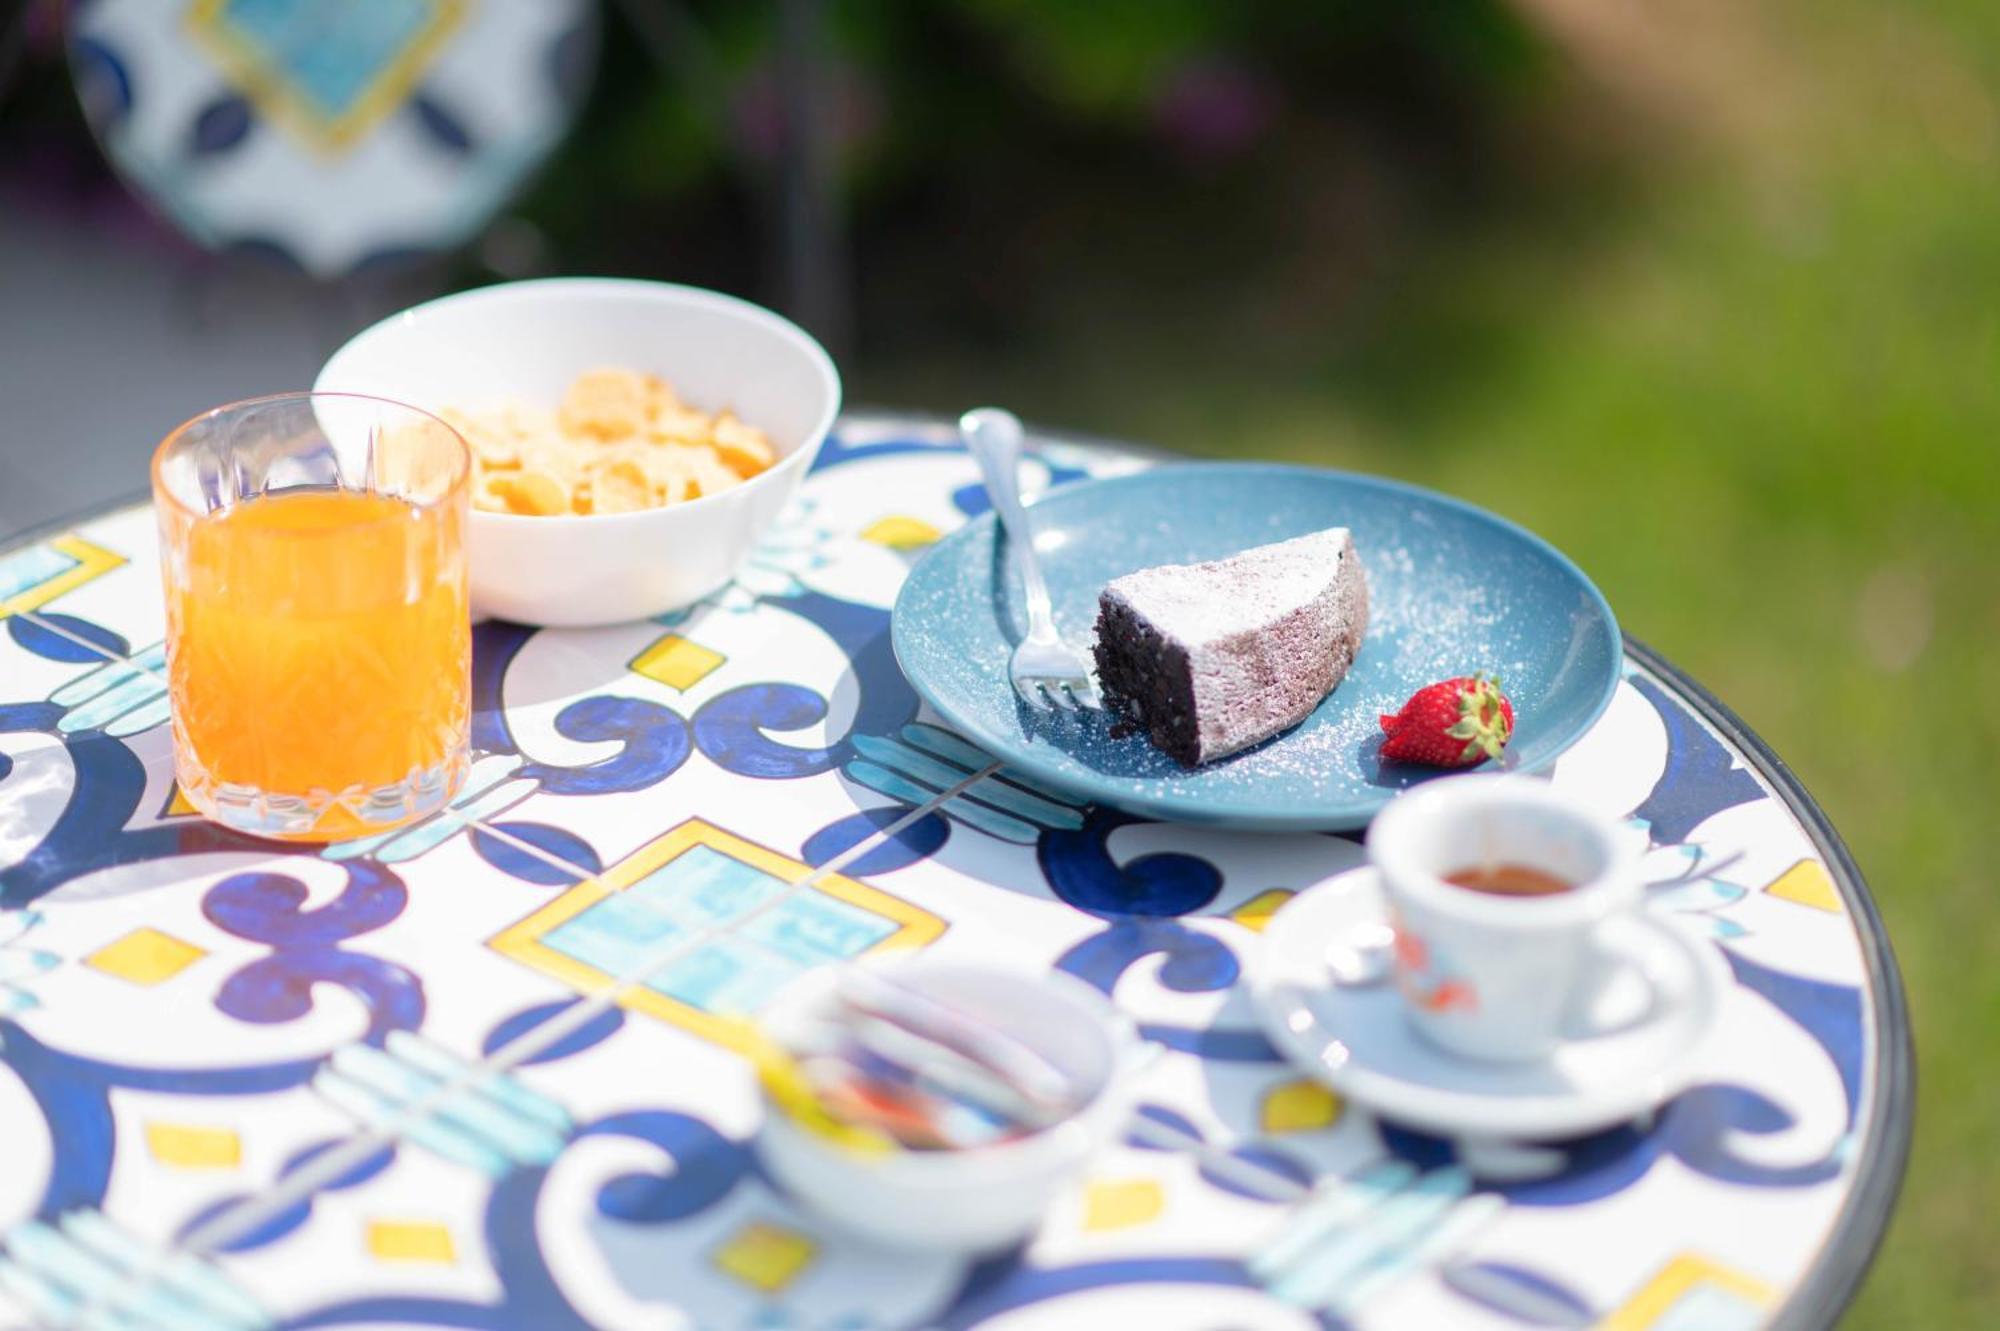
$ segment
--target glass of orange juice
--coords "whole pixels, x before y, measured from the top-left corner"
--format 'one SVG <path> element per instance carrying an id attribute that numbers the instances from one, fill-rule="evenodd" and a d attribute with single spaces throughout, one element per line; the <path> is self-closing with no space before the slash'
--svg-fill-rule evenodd
<path id="1" fill-rule="evenodd" d="M 273 839 L 328 841 L 367 835 L 422 816 L 448 802 L 467 768 L 470 700 L 470 623 L 465 549 L 470 463 L 467 445 L 447 424 L 413 407 L 357 395 L 294 393 L 236 403 L 207 412 L 176 429 L 158 446 L 152 470 L 167 608 L 167 656 L 177 781 L 184 796 L 210 820 Z"/>

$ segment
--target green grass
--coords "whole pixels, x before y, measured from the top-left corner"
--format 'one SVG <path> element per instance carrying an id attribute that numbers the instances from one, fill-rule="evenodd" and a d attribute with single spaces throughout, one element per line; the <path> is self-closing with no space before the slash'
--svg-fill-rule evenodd
<path id="1" fill-rule="evenodd" d="M 1887 16 L 1849 5 L 1788 6 L 1787 74 L 1797 86 L 1788 122 L 1744 151 L 1695 152 L 1649 167 L 1606 202 L 1569 193 L 1434 231 L 1356 313 L 1302 318 L 1282 264 L 1242 273 L 1240 298 L 1214 299 L 1214 281 L 1120 300 L 1117 285 L 1079 290 L 1056 330 L 1018 355 L 904 357 L 861 376 L 863 395 L 944 405 L 1003 399 L 1034 416 L 1201 453 L 1294 459 L 1394 474 L 1473 498 L 1544 533 L 1594 574 L 1627 626 L 1718 692 L 1791 763 L 1847 839 L 1882 906 L 1911 997 L 1919 1048 L 1919 1128 L 1904 1195 L 1886 1246 L 1847 1326 L 1979 1326 L 2000 1317 L 2000 1254 L 1989 1213 L 1999 1192 L 2000 898 L 1983 842 L 2000 802 L 2000 663 L 2000 111 L 2000 21 L 1993 6 L 1936 4 Z"/>

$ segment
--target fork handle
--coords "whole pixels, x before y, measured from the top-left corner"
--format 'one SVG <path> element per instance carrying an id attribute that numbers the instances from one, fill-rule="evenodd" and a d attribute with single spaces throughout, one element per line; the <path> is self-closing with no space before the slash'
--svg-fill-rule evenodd
<path id="1" fill-rule="evenodd" d="M 1003 409 L 987 407 L 967 411 L 959 420 L 962 436 L 980 468 L 985 486 L 1020 564 L 1025 588 L 1031 639 L 1053 639 L 1057 637 L 1050 595 L 1034 544 L 1034 528 L 1019 493 L 1019 468 L 1024 430 L 1017 416 Z"/>

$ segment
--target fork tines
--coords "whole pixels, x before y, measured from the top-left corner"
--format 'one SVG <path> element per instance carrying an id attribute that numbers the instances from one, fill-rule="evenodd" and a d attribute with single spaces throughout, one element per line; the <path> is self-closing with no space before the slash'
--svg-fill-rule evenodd
<path id="1" fill-rule="evenodd" d="M 1094 687 L 1088 679 L 1074 679 L 1046 677 L 1020 680 L 1019 693 L 1029 704 L 1043 710 L 1058 710 L 1072 712 L 1087 710 L 1101 710 L 1102 703 Z"/>

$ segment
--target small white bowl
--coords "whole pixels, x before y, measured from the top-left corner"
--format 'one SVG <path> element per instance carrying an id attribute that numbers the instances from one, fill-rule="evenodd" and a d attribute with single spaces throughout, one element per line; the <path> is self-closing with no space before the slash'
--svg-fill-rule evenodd
<path id="1" fill-rule="evenodd" d="M 1028 1043 L 1092 1091 L 1076 1114 L 1048 1128 L 1007 1142 L 960 1150 L 904 1151 L 884 1157 L 858 1154 L 802 1127 L 767 1098 L 757 1149 L 766 1169 L 800 1202 L 851 1234 L 889 1248 L 966 1253 L 994 1251 L 1022 1240 L 1038 1227 L 1058 1195 L 1082 1175 L 1091 1159 L 1124 1131 L 1132 1105 L 1125 1078 L 1139 1047 L 1129 1022 L 1095 989 L 1067 974 L 1018 972 L 918 956 L 876 962 L 899 980 Z M 797 1037 L 827 1005 L 839 977 L 834 968 L 821 968 L 787 987 L 760 1021 L 780 1044 Z"/>
<path id="2" fill-rule="evenodd" d="M 502 284 L 441 298 L 399 313 L 353 336 L 321 369 L 314 388 L 390 398 L 434 412 L 449 407 L 475 411 L 514 399 L 554 406 L 575 376 L 590 368 L 616 366 L 661 375 L 689 403 L 709 412 L 727 408 L 769 435 L 779 458 L 771 468 L 732 490 L 664 508 L 608 515 L 536 517 L 473 511 L 467 548 L 475 611 L 531 624 L 569 626 L 623 622 L 682 608 L 722 588 L 799 488 L 841 406 L 840 377 L 826 352 L 805 331 L 770 311 L 727 295 L 680 285 L 622 279 L 560 278 Z"/>

